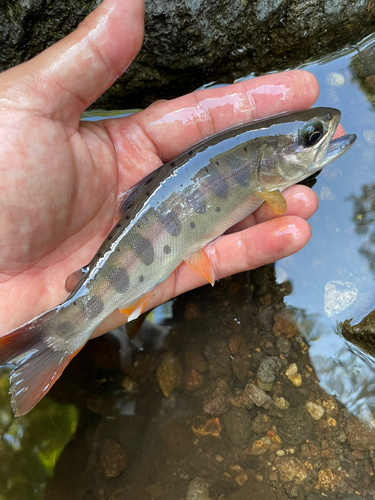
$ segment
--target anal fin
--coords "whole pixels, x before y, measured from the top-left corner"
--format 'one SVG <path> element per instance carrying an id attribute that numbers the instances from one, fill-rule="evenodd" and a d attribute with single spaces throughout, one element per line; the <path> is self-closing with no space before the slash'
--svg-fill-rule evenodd
<path id="1" fill-rule="evenodd" d="M 276 215 L 280 215 L 284 214 L 287 208 L 287 204 L 285 198 L 281 192 L 277 190 L 273 191 L 261 190 L 256 192 L 273 210 Z"/>
<path id="2" fill-rule="evenodd" d="M 186 264 L 199 274 L 205 278 L 212 286 L 214 286 L 215 280 L 214 270 L 212 264 L 203 248 L 196 251 L 187 258 L 185 260 Z"/>
<path id="3" fill-rule="evenodd" d="M 151 291 L 147 293 L 140 298 L 136 302 L 129 304 L 123 308 L 119 309 L 120 312 L 126 314 L 128 317 L 128 321 L 131 321 L 137 318 L 142 312 L 147 303 L 151 296 L 153 291 L 151 289 Z"/>

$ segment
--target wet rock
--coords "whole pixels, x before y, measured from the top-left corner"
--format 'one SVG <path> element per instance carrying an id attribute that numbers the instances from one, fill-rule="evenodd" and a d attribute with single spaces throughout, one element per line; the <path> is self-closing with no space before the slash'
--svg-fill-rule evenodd
<path id="1" fill-rule="evenodd" d="M 239 333 L 236 333 L 232 334 L 229 340 L 228 346 L 230 351 L 233 355 L 239 354 L 243 355 L 246 354 L 246 340 L 243 334 Z"/>
<path id="2" fill-rule="evenodd" d="M 233 394 L 231 398 L 231 404 L 236 407 L 241 407 L 250 410 L 255 406 L 253 402 L 245 391 L 238 388 L 235 388 Z"/>
<path id="3" fill-rule="evenodd" d="M 184 361 L 187 368 L 193 369 L 200 373 L 204 373 L 207 368 L 207 364 L 202 354 L 198 348 L 189 345 L 186 349 L 184 357 Z"/>
<path id="4" fill-rule="evenodd" d="M 183 380 L 183 372 L 181 364 L 178 358 L 172 353 L 166 353 L 163 357 L 156 370 L 156 375 L 159 386 L 165 397 L 170 397 L 172 394 L 175 388 L 182 384 Z"/>
<path id="5" fill-rule="evenodd" d="M 251 446 L 246 450 L 246 454 L 248 454 L 258 456 L 263 454 L 267 452 L 270 448 L 272 444 L 272 443 L 271 439 L 267 436 L 265 436 L 253 442 Z"/>
<path id="6" fill-rule="evenodd" d="M 265 391 L 259 387 L 254 385 L 255 384 L 248 383 L 245 388 L 245 392 L 250 398 L 256 406 L 261 407 L 268 409 L 272 404 L 272 399 L 271 397 L 267 395 Z"/>
<path id="7" fill-rule="evenodd" d="M 203 378 L 201 374 L 197 371 L 195 369 L 191 368 L 186 371 L 184 375 L 184 383 L 187 390 L 193 390 L 201 386 L 203 382 Z"/>
<path id="8" fill-rule="evenodd" d="M 281 336 L 277 338 L 276 342 L 276 346 L 277 348 L 280 352 L 281 353 L 285 355 L 288 355 L 290 351 L 290 342 L 285 338 Z"/>
<path id="9" fill-rule="evenodd" d="M 284 397 L 274 397 L 273 402 L 274 400 L 274 405 L 278 408 L 282 410 L 289 408 L 289 404 L 288 401 L 286 401 Z"/>
<path id="10" fill-rule="evenodd" d="M 124 450 L 122 448 L 115 440 L 105 439 L 100 450 L 100 461 L 104 471 L 104 475 L 109 478 L 113 478 L 117 477 L 122 473 L 126 466 L 126 462 L 127 462 Z"/>
<path id="11" fill-rule="evenodd" d="M 285 447 L 286 446 L 303 444 L 307 439 L 311 438 L 312 428 L 312 421 L 310 415 L 304 406 L 300 406 L 295 408 L 290 408 L 284 411 L 280 420 L 280 424 L 276 427 Z"/>
<path id="12" fill-rule="evenodd" d="M 259 387 L 266 391 L 271 391 L 276 377 L 282 365 L 282 363 L 280 359 L 274 356 L 269 357 L 267 356 L 262 359 L 259 367 L 257 373 L 257 381 Z"/>
<path id="13" fill-rule="evenodd" d="M 314 420 L 320 420 L 323 416 L 325 412 L 324 408 L 320 405 L 314 402 L 310 401 L 306 403 L 306 407 L 311 416 Z"/>
<path id="14" fill-rule="evenodd" d="M 221 415 L 225 413 L 230 408 L 231 404 L 230 405 L 231 394 L 229 389 L 224 379 L 218 379 L 212 384 L 211 390 L 209 394 L 205 399 L 203 403 L 203 409 L 206 413 L 214 415 Z"/>
<path id="15" fill-rule="evenodd" d="M 186 304 L 183 315 L 185 319 L 189 320 L 187 321 L 192 321 L 197 319 L 200 318 L 201 314 L 200 312 L 199 305 L 190 301 Z"/>
<path id="16" fill-rule="evenodd" d="M 326 468 L 318 471 L 318 482 L 315 488 L 320 489 L 324 491 L 335 491 L 336 487 L 339 483 L 341 478 L 337 475 L 333 473 L 331 469 Z"/>
<path id="17" fill-rule="evenodd" d="M 207 344 L 204 350 L 204 355 L 208 363 L 208 367 L 211 374 L 215 377 L 222 377 L 229 378 L 231 374 L 230 353 L 226 342 L 219 340 L 214 340 Z"/>
<path id="18" fill-rule="evenodd" d="M 358 290 L 353 283 L 346 281 L 331 281 L 326 283 L 325 287 L 324 300 L 324 310 L 327 317 L 331 317 L 336 315 L 343 311 L 353 304 L 356 299 L 358 294 Z"/>
<path id="19" fill-rule="evenodd" d="M 267 414 L 261 413 L 260 413 L 253 419 L 252 424 L 252 430 L 256 433 L 260 434 L 264 434 L 269 430 L 271 429 L 272 425 L 271 419 L 270 418 Z"/>
<path id="20" fill-rule="evenodd" d="M 156 367 L 159 360 L 160 354 L 152 351 L 147 352 L 138 354 L 135 358 L 125 365 L 124 369 L 125 373 L 129 375 L 130 378 L 136 382 L 140 382 L 145 379 L 149 377 L 154 371 Z"/>
<path id="21" fill-rule="evenodd" d="M 298 332 L 297 324 L 294 318 L 293 312 L 289 309 L 285 309 L 278 313 L 274 317 L 274 321 L 273 332 L 275 337 L 279 337 L 281 335 L 288 339 L 293 338 Z"/>
<path id="22" fill-rule="evenodd" d="M 230 439 L 234 446 L 238 446 L 245 445 L 250 438 L 252 434 L 251 425 L 251 418 L 247 410 L 240 408 L 231 408 L 223 417 L 223 421 L 227 432 Z"/>
<path id="23" fill-rule="evenodd" d="M 293 457 L 288 457 L 276 457 L 274 465 L 279 472 L 279 477 L 282 482 L 287 482 L 292 481 L 296 484 L 301 484 L 307 477 L 307 469 L 297 458 Z"/>
<path id="24" fill-rule="evenodd" d="M 365 424 L 360 422 L 355 418 L 353 417 L 349 419 L 345 428 L 345 432 L 347 437 L 347 441 L 352 449 L 360 451 L 373 450 L 375 449 L 375 429 L 371 429 Z"/>
<path id="25" fill-rule="evenodd" d="M 248 480 L 245 485 L 241 486 L 238 490 L 231 494 L 226 497 L 226 500 L 248 500 L 252 499 L 271 500 L 276 500 L 276 496 L 274 490 L 268 485 L 263 482 L 257 480 L 248 473 Z"/>
<path id="26" fill-rule="evenodd" d="M 231 360 L 231 366 L 233 373 L 238 380 L 243 381 L 248 377 L 248 372 L 249 366 L 247 357 L 236 355 L 235 354 Z"/>
<path id="27" fill-rule="evenodd" d="M 196 477 L 194 480 L 189 483 L 186 500 L 210 500 L 208 489 L 208 483 L 204 479 L 200 477 Z"/>
<path id="28" fill-rule="evenodd" d="M 220 421 L 217 417 L 203 422 L 199 422 L 192 426 L 192 429 L 195 434 L 201 436 L 209 436 L 209 435 L 214 437 L 219 438 L 221 434 L 222 428 Z"/>

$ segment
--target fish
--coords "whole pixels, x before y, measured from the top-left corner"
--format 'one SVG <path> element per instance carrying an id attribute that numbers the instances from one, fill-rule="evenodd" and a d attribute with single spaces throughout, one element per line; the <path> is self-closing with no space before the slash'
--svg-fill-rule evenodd
<path id="1" fill-rule="evenodd" d="M 333 108 L 311 108 L 303 111 L 282 114 L 234 127 L 203 140 L 175 159 L 166 163 L 148 175 L 129 190 L 119 209 L 119 219 L 89 264 L 71 275 L 65 284 L 71 291 L 62 303 L 0 337 L 0 365 L 11 363 L 14 367 L 10 375 L 11 404 L 15 415 L 20 416 L 30 411 L 51 388 L 70 361 L 83 347 L 97 327 L 117 308 L 124 314 L 124 323 L 140 315 L 157 284 L 163 282 L 183 261 L 213 285 L 215 281 L 214 269 L 204 248 L 231 227 L 257 209 L 264 202 L 268 203 L 279 216 L 288 208 L 282 191 L 317 172 L 346 152 L 356 139 L 354 133 L 332 139 L 341 117 L 340 111 Z"/>

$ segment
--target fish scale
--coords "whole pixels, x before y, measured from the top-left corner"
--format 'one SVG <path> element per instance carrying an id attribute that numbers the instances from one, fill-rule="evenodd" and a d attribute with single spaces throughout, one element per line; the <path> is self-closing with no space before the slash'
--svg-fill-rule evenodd
<path id="1" fill-rule="evenodd" d="M 77 282 L 63 303 L 0 338 L 0 364 L 11 363 L 16 366 L 10 377 L 10 389 L 13 408 L 16 415 L 24 414 L 36 404 L 55 382 L 71 359 L 82 347 L 105 318 L 118 308 L 130 318 L 135 317 L 141 312 L 155 286 L 163 281 L 184 261 L 213 284 L 215 279 L 214 270 L 204 249 L 206 245 L 259 207 L 265 199 L 279 215 L 287 208 L 281 191 L 316 172 L 346 151 L 356 138 L 352 134 L 332 141 L 333 136 L 340 119 L 340 112 L 331 108 L 317 108 L 291 114 L 278 115 L 269 119 L 235 127 L 203 141 L 176 159 L 161 166 L 129 190 L 119 210 L 121 217 L 92 260 L 85 268 L 68 278 L 68 283 Z"/>

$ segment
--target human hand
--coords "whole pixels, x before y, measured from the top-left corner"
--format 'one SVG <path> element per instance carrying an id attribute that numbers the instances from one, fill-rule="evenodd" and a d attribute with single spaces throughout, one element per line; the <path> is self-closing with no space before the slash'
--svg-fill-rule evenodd
<path id="1" fill-rule="evenodd" d="M 128 117 L 97 122 L 79 122 L 81 113 L 122 74 L 137 54 L 142 44 L 144 7 L 141 0 L 106 0 L 70 35 L 31 60 L 0 75 L 0 162 L 1 176 L 0 199 L 1 212 L 0 231 L 0 334 L 7 332 L 61 302 L 66 297 L 65 280 L 70 273 L 88 263 L 113 225 L 119 195 L 151 171 L 177 156 L 203 138 L 229 127 L 284 111 L 292 111 L 310 107 L 318 96 L 318 85 L 312 74 L 302 71 L 274 74 L 225 87 L 198 91 L 171 101 L 159 101 L 143 111 Z M 221 237 L 209 246 L 208 252 L 217 278 L 264 265 L 300 250 L 310 238 L 310 228 L 306 221 L 317 208 L 317 196 L 305 186 L 294 186 L 284 193 L 288 204 L 287 213 L 282 217 L 277 217 L 264 205 L 236 227 L 236 231 Z M 204 279 L 183 263 L 166 281 L 156 287 L 146 307 L 151 308 L 183 292 L 206 283 Z M 125 316 L 116 311 L 95 331 L 93 336 L 106 332 L 124 323 Z"/>

